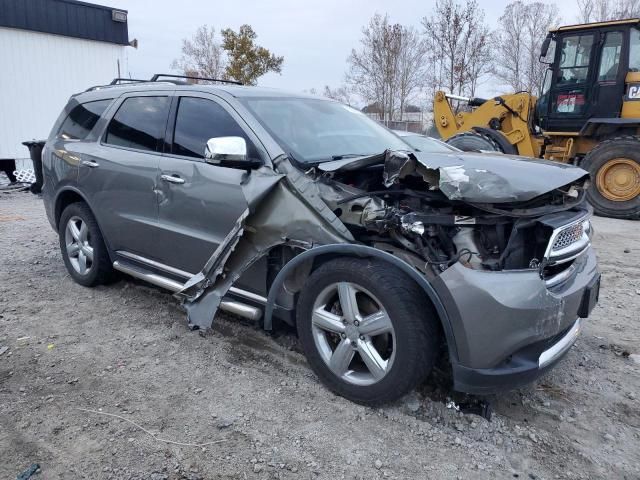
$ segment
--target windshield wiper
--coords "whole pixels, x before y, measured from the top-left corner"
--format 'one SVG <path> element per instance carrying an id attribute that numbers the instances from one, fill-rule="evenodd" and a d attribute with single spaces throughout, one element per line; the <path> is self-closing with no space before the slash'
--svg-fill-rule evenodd
<path id="1" fill-rule="evenodd" d="M 345 154 L 334 155 L 330 158 L 333 160 L 340 160 L 350 158 L 362 157 L 366 157 L 371 156 L 377 154 L 365 153 L 349 153 Z"/>

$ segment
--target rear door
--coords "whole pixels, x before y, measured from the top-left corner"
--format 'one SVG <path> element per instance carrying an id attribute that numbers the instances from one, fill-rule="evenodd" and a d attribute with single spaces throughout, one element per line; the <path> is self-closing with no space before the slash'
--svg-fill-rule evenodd
<path id="1" fill-rule="evenodd" d="M 111 117 L 99 141 L 93 144 L 91 155 L 84 155 L 80 167 L 79 180 L 111 249 L 115 251 L 126 251 L 151 258 L 156 257 L 158 248 L 154 238 L 158 225 L 156 183 L 159 159 L 164 147 L 164 138 L 171 98 L 167 92 L 138 92 L 127 94 L 120 98 L 110 110 Z"/>
<path id="2" fill-rule="evenodd" d="M 105 111 L 113 100 L 112 98 L 87 102 L 80 104 L 73 97 L 65 108 L 67 114 L 64 118 L 60 117 L 56 124 L 43 152 L 43 172 L 46 179 L 44 192 L 45 198 L 50 197 L 55 193 L 50 189 L 68 185 L 77 186 L 80 165 L 87 152 L 93 152 L 95 148 L 95 139 L 87 139 Z M 52 201 L 45 201 L 45 205 L 52 219 L 53 198 L 48 199 Z"/>
<path id="3" fill-rule="evenodd" d="M 260 157 L 254 142 L 255 138 L 235 111 L 225 102 L 214 95 L 195 93 L 177 92 L 173 101 L 167 133 L 168 148 L 158 165 L 158 197 L 159 231 L 155 241 L 162 249 L 160 261 L 175 268 L 192 273 L 199 272 L 217 247 L 232 229 L 238 219 L 248 206 L 240 184 L 247 172 L 242 170 L 212 165 L 204 162 L 204 153 L 207 140 L 214 137 L 239 136 L 246 139 L 249 155 Z"/>

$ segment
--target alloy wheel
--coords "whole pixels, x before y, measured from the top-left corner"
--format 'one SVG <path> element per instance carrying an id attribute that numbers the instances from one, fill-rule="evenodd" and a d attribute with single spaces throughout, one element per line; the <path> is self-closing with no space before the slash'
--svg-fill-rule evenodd
<path id="1" fill-rule="evenodd" d="M 81 218 L 77 216 L 73 216 L 68 220 L 65 230 L 65 236 L 66 254 L 74 270 L 81 275 L 87 275 L 91 270 L 93 266 L 94 252 L 87 223 Z"/>
<path id="2" fill-rule="evenodd" d="M 395 356 L 395 333 L 390 317 L 382 304 L 373 294 L 357 284 L 347 282 L 331 283 L 319 294 L 314 303 L 312 314 L 312 331 L 315 345 L 323 360 L 334 374 L 349 383 L 357 385 L 369 385 L 379 382 L 391 369 Z"/>

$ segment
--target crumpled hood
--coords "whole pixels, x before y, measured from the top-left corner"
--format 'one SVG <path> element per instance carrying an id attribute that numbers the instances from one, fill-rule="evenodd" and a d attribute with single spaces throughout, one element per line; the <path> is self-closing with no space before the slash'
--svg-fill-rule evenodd
<path id="1" fill-rule="evenodd" d="M 501 154 L 458 152 L 441 153 L 413 152 L 420 164 L 430 169 L 438 170 L 440 175 L 439 184 L 440 189 L 448 198 L 476 203 L 500 203 L 528 201 L 536 197 L 584 178 L 589 173 L 575 166 L 544 160 Z"/>
<path id="2" fill-rule="evenodd" d="M 326 171 L 353 170 L 376 163 L 384 163 L 386 180 L 401 178 L 414 170 L 431 183 L 438 182 L 439 189 L 451 200 L 460 200 L 472 203 L 499 203 L 524 202 L 587 177 L 589 172 L 575 166 L 544 160 L 501 154 L 461 152 L 440 153 L 420 152 L 401 152 L 388 151 L 378 156 L 327 162 L 320 165 L 321 170 Z"/>

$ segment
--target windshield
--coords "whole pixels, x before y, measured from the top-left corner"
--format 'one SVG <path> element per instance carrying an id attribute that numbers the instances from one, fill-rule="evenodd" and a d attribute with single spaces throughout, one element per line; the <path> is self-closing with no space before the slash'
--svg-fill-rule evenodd
<path id="1" fill-rule="evenodd" d="M 401 137 L 405 142 L 418 151 L 432 153 L 448 153 L 460 151 L 460 150 L 436 139 L 431 138 L 420 135 L 406 135 Z"/>
<path id="2" fill-rule="evenodd" d="M 284 97 L 248 97 L 241 100 L 286 152 L 293 155 L 298 162 L 307 163 L 323 162 L 345 158 L 379 154 L 387 149 L 402 150 L 409 150 L 406 144 L 392 133 L 359 111 L 340 103 L 321 99 L 292 98 Z"/>

